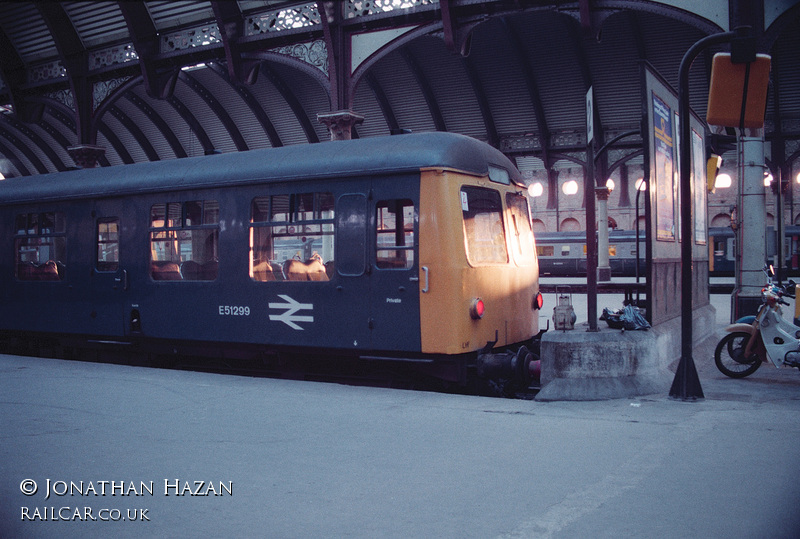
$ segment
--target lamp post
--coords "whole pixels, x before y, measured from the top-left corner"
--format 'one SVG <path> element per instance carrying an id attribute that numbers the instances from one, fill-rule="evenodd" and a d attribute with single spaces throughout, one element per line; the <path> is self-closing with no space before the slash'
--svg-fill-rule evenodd
<path id="1" fill-rule="evenodd" d="M 689 108 L 689 68 L 696 57 L 705 49 L 713 45 L 727 43 L 743 33 L 739 30 L 708 36 L 695 43 L 684 56 L 679 67 L 679 85 L 678 94 L 679 100 L 680 134 L 679 146 L 680 158 L 680 185 L 681 231 L 682 240 L 681 251 L 681 356 L 669 396 L 686 400 L 704 398 L 704 396 L 692 355 L 692 258 L 693 236 L 691 174 L 691 125 Z"/>

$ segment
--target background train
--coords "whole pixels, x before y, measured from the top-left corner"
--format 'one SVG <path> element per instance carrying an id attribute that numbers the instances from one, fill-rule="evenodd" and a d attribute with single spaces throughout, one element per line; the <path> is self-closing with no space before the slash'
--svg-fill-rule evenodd
<path id="1" fill-rule="evenodd" d="M 729 226 L 719 228 L 709 228 L 709 244 L 713 249 L 710 268 L 710 274 L 716 276 L 733 276 L 735 268 L 734 232 Z M 800 276 L 800 226 L 784 226 L 784 255 L 782 268 L 785 276 Z M 767 258 L 765 262 L 774 265 L 777 271 L 778 265 L 776 260 L 777 246 L 775 227 L 769 226 L 766 230 L 766 242 Z"/>
<path id="2" fill-rule="evenodd" d="M 540 232 L 536 234 L 536 246 L 540 275 L 567 276 L 580 276 L 586 274 L 586 232 L 554 232 L 546 233 Z M 609 234 L 609 260 L 612 276 L 634 276 L 636 272 L 637 256 L 636 250 L 635 231 L 627 231 L 611 230 Z M 644 276 L 646 271 L 645 257 L 646 249 L 644 234 L 640 234 L 638 263 L 640 276 Z"/>
<path id="3" fill-rule="evenodd" d="M 567 232 L 545 233 L 536 233 L 536 247 L 541 275 L 566 276 L 580 276 L 586 274 L 586 232 Z M 730 227 L 709 227 L 710 270 L 710 276 L 733 276 L 735 267 L 734 232 Z M 612 276 L 636 276 L 637 256 L 634 231 L 611 230 L 609 234 L 609 260 Z M 784 232 L 785 237 L 784 250 L 785 254 L 784 265 L 785 275 L 800 276 L 800 226 L 786 226 Z M 767 244 L 767 262 L 773 264 L 776 250 L 775 232 L 773 227 L 768 227 L 766 232 Z M 640 232 L 638 260 L 639 275 L 644 277 L 646 270 L 644 233 Z"/>
<path id="4" fill-rule="evenodd" d="M 535 353 L 541 298 L 530 213 L 519 171 L 501 152 L 472 138 L 446 133 L 428 133 L 294 146 L 106 168 L 88 169 L 0 181 L 0 338 L 7 343 L 51 343 L 60 347 L 129 350 L 158 356 L 200 354 L 230 360 L 262 360 L 314 352 L 327 359 L 355 357 L 411 363 L 440 378 L 463 383 L 472 370 L 503 380 L 527 383 Z"/>

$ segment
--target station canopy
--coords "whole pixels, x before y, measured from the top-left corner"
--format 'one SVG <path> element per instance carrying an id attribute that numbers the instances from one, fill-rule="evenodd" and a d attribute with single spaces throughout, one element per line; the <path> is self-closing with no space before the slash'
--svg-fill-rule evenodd
<path id="1" fill-rule="evenodd" d="M 360 138 L 406 132 L 451 131 L 482 139 L 515 159 L 523 170 L 547 169 L 559 160 L 584 163 L 586 142 L 586 92 L 594 88 L 595 134 L 601 142 L 641 126 L 641 62 L 647 62 L 674 88 L 684 53 L 701 38 L 727 30 L 728 15 L 723 22 L 664 2 L 562 2 L 427 0 L 351 0 L 332 2 L 241 0 L 237 1 L 51 2 L 0 2 L 0 166 L 4 176 L 25 176 L 67 170 L 76 165 L 77 148 L 89 152 L 99 167 L 299 144 L 311 144 L 330 139 L 328 128 L 316 116 L 346 109 L 365 117 L 351 132 Z M 774 156 L 779 148 L 785 160 L 797 160 L 800 142 L 800 6 L 791 2 L 776 3 L 787 7 L 761 14 L 756 34 L 758 52 L 772 56 L 764 132 Z M 710 72 L 714 49 L 696 60 L 690 73 L 691 107 L 703 117 L 706 110 Z M 631 137 L 616 146 L 609 159 L 641 159 L 641 138 Z"/>

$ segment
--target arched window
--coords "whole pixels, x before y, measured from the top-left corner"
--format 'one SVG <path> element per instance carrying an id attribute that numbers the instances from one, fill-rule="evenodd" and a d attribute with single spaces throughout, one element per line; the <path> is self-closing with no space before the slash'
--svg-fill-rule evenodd
<path id="1" fill-rule="evenodd" d="M 565 232 L 577 232 L 582 230 L 580 224 L 577 219 L 572 218 L 568 218 L 563 220 L 560 227 L 560 231 Z"/>

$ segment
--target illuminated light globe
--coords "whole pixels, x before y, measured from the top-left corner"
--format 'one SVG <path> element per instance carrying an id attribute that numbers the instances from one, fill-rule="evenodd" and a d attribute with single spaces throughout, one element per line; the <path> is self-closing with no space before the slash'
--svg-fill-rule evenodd
<path id="1" fill-rule="evenodd" d="M 715 188 L 728 188 L 732 186 L 732 180 L 729 174 L 718 174 L 715 180 Z"/>
<path id="2" fill-rule="evenodd" d="M 540 197 L 543 193 L 543 186 L 540 182 L 536 182 L 528 186 L 528 194 L 532 197 Z"/>

